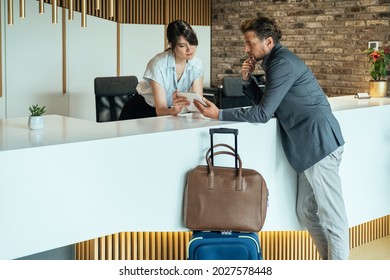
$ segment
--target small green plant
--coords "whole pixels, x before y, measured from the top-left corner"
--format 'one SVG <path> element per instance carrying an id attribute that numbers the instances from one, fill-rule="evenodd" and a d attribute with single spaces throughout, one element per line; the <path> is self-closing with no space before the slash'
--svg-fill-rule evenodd
<path id="1" fill-rule="evenodd" d="M 31 114 L 31 116 L 40 116 L 44 114 L 45 112 L 45 108 L 46 106 L 41 107 L 36 104 L 37 105 L 33 105 L 29 107 L 29 110 Z"/>

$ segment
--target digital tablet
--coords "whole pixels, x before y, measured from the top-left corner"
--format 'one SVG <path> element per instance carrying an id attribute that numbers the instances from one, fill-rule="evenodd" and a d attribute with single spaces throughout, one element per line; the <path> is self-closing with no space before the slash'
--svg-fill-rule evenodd
<path id="1" fill-rule="evenodd" d="M 193 100 L 197 100 L 203 104 L 205 107 L 206 105 L 202 99 L 197 93 L 191 92 L 178 92 L 178 96 L 186 97 L 190 103 L 190 105 L 186 107 L 191 112 L 198 112 L 198 110 L 195 106 L 193 102 Z"/>

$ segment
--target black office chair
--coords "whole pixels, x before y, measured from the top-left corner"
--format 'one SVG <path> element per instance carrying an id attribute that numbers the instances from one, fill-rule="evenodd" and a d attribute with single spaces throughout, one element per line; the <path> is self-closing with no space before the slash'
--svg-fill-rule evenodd
<path id="1" fill-rule="evenodd" d="M 121 76 L 117 77 L 99 77 L 95 78 L 94 83 L 95 98 L 96 112 L 96 122 L 105 122 L 114 121 L 118 120 L 119 115 L 125 103 L 132 97 L 137 94 L 136 87 L 138 83 L 138 80 L 136 76 Z"/>
<path id="2" fill-rule="evenodd" d="M 219 102 L 220 96 L 220 88 L 208 87 L 204 87 L 203 90 L 203 96 L 215 104 L 216 106 L 220 108 L 220 100 Z"/>
<path id="3" fill-rule="evenodd" d="M 243 93 L 242 88 L 242 80 L 241 76 L 228 76 L 223 78 L 221 94 L 219 102 L 220 102 L 220 108 L 223 109 L 236 107 L 240 107 L 251 106 L 255 104 Z"/>

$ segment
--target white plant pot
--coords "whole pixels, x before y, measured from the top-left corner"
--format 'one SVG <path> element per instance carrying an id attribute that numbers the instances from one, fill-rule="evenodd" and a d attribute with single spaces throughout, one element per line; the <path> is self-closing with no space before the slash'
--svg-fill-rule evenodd
<path id="1" fill-rule="evenodd" d="M 43 129 L 44 127 L 44 117 L 42 116 L 29 116 L 28 123 L 28 125 L 29 129 L 34 130 Z"/>

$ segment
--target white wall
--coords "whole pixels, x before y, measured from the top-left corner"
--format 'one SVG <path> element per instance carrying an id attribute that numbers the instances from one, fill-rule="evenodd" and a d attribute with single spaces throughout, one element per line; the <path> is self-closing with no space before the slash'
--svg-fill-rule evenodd
<path id="1" fill-rule="evenodd" d="M 58 7 L 58 24 L 51 24 L 52 16 L 51 5 L 45 4 L 45 14 L 38 14 L 38 1 L 26 1 L 26 18 L 19 19 L 19 1 L 14 1 L 14 25 L 7 26 L 7 1 L 1 1 L 4 39 L 3 44 L 3 97 L 0 97 L 0 118 L 20 117 L 29 115 L 28 106 L 39 103 L 46 106 L 47 114 L 58 114 L 82 119 L 95 121 L 94 78 L 101 76 L 117 76 L 117 23 L 91 16 L 87 16 L 87 28 L 81 28 L 81 18 L 80 13 L 75 12 L 73 21 L 66 20 L 67 60 L 67 92 L 63 95 L 62 80 L 62 10 Z M 121 75 L 135 75 L 141 80 L 148 60 L 155 54 L 164 50 L 164 25 L 120 25 L 121 39 L 120 45 L 121 61 Z M 209 26 L 193 26 L 198 35 L 199 43 L 197 55 L 203 62 L 205 66 L 205 87 L 210 85 L 210 69 L 211 45 L 210 38 L 211 30 Z"/>
<path id="2" fill-rule="evenodd" d="M 164 51 L 164 25 L 121 25 L 122 36 L 121 45 L 121 71 L 122 75 L 135 75 L 139 80 L 142 79 L 148 61 L 156 54 Z"/>
<path id="3" fill-rule="evenodd" d="M 28 106 L 38 103 L 47 107 L 47 113 L 54 113 L 63 115 L 67 115 L 68 101 L 67 96 L 63 96 L 62 91 L 62 60 L 61 49 L 62 41 L 61 24 L 51 24 L 51 14 L 48 6 L 46 6 L 46 13 L 41 15 L 38 12 L 38 1 L 26 1 L 26 18 L 23 19 L 19 18 L 19 1 L 14 1 L 14 25 L 9 25 L 5 22 L 4 26 L 5 38 L 5 60 L 3 66 L 5 73 L 5 90 L 2 95 L 6 102 L 4 109 L 6 118 L 24 116 L 29 115 Z M 59 8 L 58 18 L 58 22 L 61 22 L 61 13 Z M 3 18 L 7 19 L 6 13 L 6 9 L 3 9 Z"/>
<path id="4" fill-rule="evenodd" d="M 68 86 L 70 101 L 69 112 L 69 116 L 87 120 L 95 121 L 96 117 L 95 112 L 94 78 L 102 76 L 116 76 L 116 23 L 110 21 L 102 20 L 96 17 L 87 16 L 87 28 L 81 28 L 80 23 L 81 17 L 79 13 L 75 13 L 74 21 L 67 21 L 67 26 L 68 34 L 67 38 L 68 58 Z"/>

